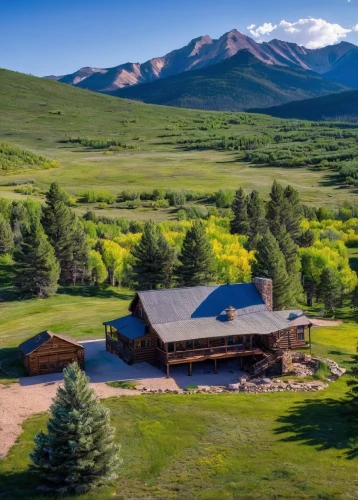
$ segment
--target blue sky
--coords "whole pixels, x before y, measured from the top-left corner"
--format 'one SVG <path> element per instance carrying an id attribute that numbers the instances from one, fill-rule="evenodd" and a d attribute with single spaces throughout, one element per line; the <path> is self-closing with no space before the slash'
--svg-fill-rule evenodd
<path id="1" fill-rule="evenodd" d="M 234 28 L 253 37 L 258 41 L 281 38 L 307 45 L 313 48 L 342 40 L 358 44 L 358 0 L 155 0 L 0 0 L 0 67 L 37 75 L 62 74 L 70 73 L 84 66 L 110 67 L 127 62 L 143 62 L 153 57 L 161 55 L 187 44 L 192 38 L 207 34 L 215 38 Z"/>

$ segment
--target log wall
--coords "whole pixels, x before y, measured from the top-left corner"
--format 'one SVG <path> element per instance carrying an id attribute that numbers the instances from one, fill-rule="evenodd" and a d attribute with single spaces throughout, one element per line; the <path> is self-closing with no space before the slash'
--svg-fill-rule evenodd
<path id="1" fill-rule="evenodd" d="M 84 348 L 68 342 L 63 339 L 54 336 L 34 350 L 33 352 L 27 355 L 22 355 L 22 358 L 29 374 L 32 375 L 37 375 L 60 372 L 69 364 L 74 361 L 77 361 L 80 367 L 84 370 Z"/>

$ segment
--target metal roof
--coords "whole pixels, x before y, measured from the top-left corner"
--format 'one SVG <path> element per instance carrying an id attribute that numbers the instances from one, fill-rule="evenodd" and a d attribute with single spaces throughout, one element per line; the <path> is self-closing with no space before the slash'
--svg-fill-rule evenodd
<path id="1" fill-rule="evenodd" d="M 164 343 L 168 342 L 192 340 L 211 337 L 223 337 L 237 335 L 247 335 L 252 334 L 265 335 L 289 328 L 292 324 L 292 321 L 298 321 L 297 325 L 303 325 L 311 323 L 301 310 L 293 311 L 273 312 L 265 311 L 250 313 L 239 316 L 232 321 L 224 320 L 221 317 L 217 318 L 203 318 L 178 321 L 174 323 L 154 324 L 153 327 L 161 338 Z"/>
<path id="2" fill-rule="evenodd" d="M 147 332 L 147 328 L 144 322 L 135 317 L 131 315 L 127 315 L 127 316 L 110 321 L 105 322 L 102 324 L 112 326 L 122 334 L 130 339 L 135 339 L 144 336 Z"/>
<path id="3" fill-rule="evenodd" d="M 242 284 L 237 284 L 209 286 L 203 286 L 138 292 L 138 295 L 144 307 L 146 313 L 151 324 L 163 324 L 189 320 L 191 319 L 216 317 L 223 313 L 228 306 L 233 306 L 236 310 L 238 315 L 246 314 L 253 311 L 265 311 L 266 307 L 263 300 L 253 283 L 246 283 Z"/>
<path id="4" fill-rule="evenodd" d="M 78 346 L 84 349 L 82 345 L 72 339 L 69 338 L 60 334 L 54 334 L 53 332 L 46 330 L 48 331 L 44 331 L 25 341 L 19 345 L 19 350 L 26 355 L 31 353 L 50 339 L 50 338 L 55 337 L 63 340 L 67 342 Z"/>

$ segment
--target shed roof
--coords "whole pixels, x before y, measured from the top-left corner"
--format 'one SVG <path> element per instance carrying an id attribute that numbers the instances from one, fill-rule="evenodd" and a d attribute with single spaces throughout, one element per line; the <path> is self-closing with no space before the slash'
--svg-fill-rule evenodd
<path id="1" fill-rule="evenodd" d="M 60 334 L 55 334 L 48 330 L 47 331 L 43 331 L 20 344 L 19 349 L 23 354 L 27 355 L 31 353 L 50 339 L 50 338 L 55 337 L 82 348 L 83 349 L 85 348 L 80 344 L 74 340 Z"/>
<path id="2" fill-rule="evenodd" d="M 217 318 L 206 318 L 183 320 L 172 323 L 154 324 L 153 327 L 161 338 L 164 343 L 170 342 L 192 340 L 211 337 L 224 337 L 236 335 L 245 335 L 254 334 L 265 335 L 289 328 L 291 326 L 311 324 L 308 319 L 301 310 L 274 312 L 264 311 L 254 312 L 238 316 L 233 321 L 226 321 L 222 315 Z M 297 321 L 297 325 L 292 324 Z"/>
<path id="3" fill-rule="evenodd" d="M 142 321 L 135 317 L 131 315 L 127 315 L 127 316 L 110 321 L 105 322 L 102 324 L 112 326 L 117 330 L 120 331 L 123 335 L 130 339 L 133 339 L 144 336 L 147 333 L 146 326 Z"/>
<path id="4" fill-rule="evenodd" d="M 233 306 L 239 315 L 266 310 L 266 306 L 258 291 L 253 283 L 246 283 L 242 284 L 237 284 L 209 286 L 201 286 L 184 288 L 157 290 L 137 292 L 143 305 L 149 320 L 150 324 L 163 324 L 200 318 L 216 317 L 223 313 L 229 306 Z"/>

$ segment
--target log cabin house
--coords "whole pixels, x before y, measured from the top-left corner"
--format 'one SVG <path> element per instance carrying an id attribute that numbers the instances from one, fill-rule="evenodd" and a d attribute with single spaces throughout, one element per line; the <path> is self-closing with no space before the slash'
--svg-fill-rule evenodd
<path id="1" fill-rule="evenodd" d="M 155 363 L 165 366 L 167 377 L 171 365 L 188 363 L 188 373 L 192 375 L 192 364 L 209 359 L 213 360 L 215 374 L 217 370 L 217 359 L 240 358 L 240 366 L 248 368 L 253 375 L 258 374 L 281 359 L 284 350 L 301 348 L 310 334 L 311 323 L 301 310 L 272 311 L 272 280 L 256 277 L 252 283 L 143 291 L 136 294 L 129 307 L 130 314 L 121 318 L 105 322 L 106 350 L 115 353 L 128 364 L 143 362 Z"/>
<path id="2" fill-rule="evenodd" d="M 84 370 L 84 347 L 75 341 L 59 334 L 55 334 L 49 331 L 44 331 L 20 344 L 19 349 L 21 354 L 21 358 L 30 376 L 31 375 L 40 375 L 52 373 L 62 372 L 65 367 L 73 361 L 77 361 L 80 367 Z"/>

